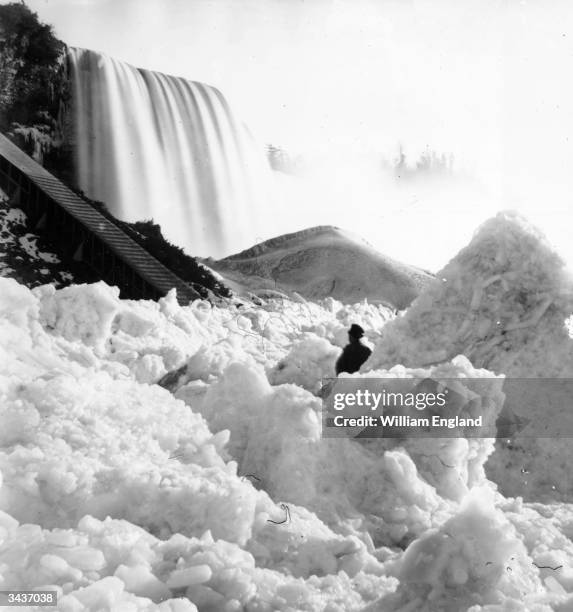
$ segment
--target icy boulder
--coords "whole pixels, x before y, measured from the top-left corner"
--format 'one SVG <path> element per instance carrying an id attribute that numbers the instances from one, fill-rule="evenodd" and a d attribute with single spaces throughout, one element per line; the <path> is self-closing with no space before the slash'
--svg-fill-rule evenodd
<path id="1" fill-rule="evenodd" d="M 370 377 L 381 379 L 404 379 L 404 390 L 409 378 L 414 386 L 420 379 L 433 385 L 447 384 L 448 400 L 444 408 L 437 410 L 437 416 L 467 418 L 482 417 L 482 427 L 478 430 L 461 428 L 448 430 L 448 438 L 435 435 L 416 435 L 408 436 L 407 432 L 396 432 L 394 436 L 374 437 L 363 436 L 368 430 L 359 433 L 356 442 L 364 446 L 371 453 L 380 456 L 386 451 L 401 448 L 405 450 L 415 465 L 421 477 L 435 489 L 440 496 L 456 501 L 461 501 L 472 487 L 483 484 L 486 480 L 484 465 L 494 450 L 494 438 L 485 436 L 490 432 L 495 433 L 495 423 L 504 402 L 502 387 L 504 380 L 503 376 L 496 376 L 485 369 L 475 369 L 466 357 L 458 356 L 450 362 L 427 368 L 405 368 L 401 366 L 337 379 L 331 393 L 348 390 L 348 377 L 355 383 L 364 379 L 363 388 L 371 388 Z M 367 435 L 376 435 L 376 428 Z M 418 416 L 430 416 L 421 411 Z M 370 497 L 376 494 L 369 492 Z"/>
<path id="2" fill-rule="evenodd" d="M 329 341 L 314 334 L 307 334 L 305 338 L 294 344 L 287 356 L 268 372 L 268 377 L 271 384 L 294 383 L 314 393 L 318 392 L 322 385 L 322 379 L 334 376 L 336 360 L 340 353 L 340 349 L 332 345 Z"/>
<path id="3" fill-rule="evenodd" d="M 181 367 L 189 356 L 195 354 L 204 342 L 214 340 L 213 328 L 217 322 L 215 310 L 202 306 L 203 302 L 199 299 L 186 308 L 180 307 L 172 290 L 166 297 L 160 299 L 157 303 L 150 301 L 123 301 L 112 323 L 111 331 L 106 344 L 106 359 L 126 365 L 139 382 L 150 383 L 156 382 L 168 373 Z M 211 321 L 204 321 L 205 311 L 209 314 Z"/>
<path id="4" fill-rule="evenodd" d="M 0 492 L 0 508 L 23 520 L 50 525 L 70 526 L 88 512 L 99 517 L 109 516 L 126 518 L 154 532 L 195 534 L 209 528 L 219 537 L 245 542 L 250 535 L 255 503 L 255 490 L 235 477 L 235 465 L 223 463 L 220 453 L 226 440 L 226 436 L 212 437 L 203 420 L 163 389 L 137 385 L 130 381 L 114 381 L 102 372 L 79 380 L 66 375 L 9 386 L 2 395 L 2 415 L 6 425 L 0 440 L 4 445 L 0 451 L 0 467 L 5 481 Z M 22 415 L 19 421 L 12 417 L 16 410 Z"/>
<path id="5" fill-rule="evenodd" d="M 5 288 L 0 296 L 0 308 L 12 309 L 19 299 L 26 299 L 29 306 L 18 308 L 20 319 L 30 313 L 30 324 L 43 334 L 48 333 L 49 337 L 42 340 L 43 345 L 48 345 L 51 340 L 60 346 L 59 355 L 64 354 L 84 366 L 103 367 L 115 378 L 129 376 L 142 383 L 155 383 L 170 372 L 179 368 L 205 344 L 215 345 L 228 335 L 222 323 L 230 317 L 226 309 L 212 307 L 199 300 L 184 308 L 180 307 L 173 291 L 157 302 L 119 300 L 119 289 L 100 282 L 89 285 L 74 285 L 57 291 L 51 284 L 38 287 L 31 292 L 11 281 L 19 290 L 18 298 L 6 280 L 0 279 Z"/>
<path id="6" fill-rule="evenodd" d="M 528 610 L 544 608 L 535 608 L 545 597 L 545 589 L 540 579 L 539 573 L 514 527 L 495 506 L 493 493 L 488 488 L 475 488 L 466 498 L 456 514 L 441 525 L 439 529 L 429 530 L 409 545 L 395 570 L 400 580 L 400 587 L 396 593 L 388 596 L 367 610 L 423 610 L 427 612 L 461 611 L 470 609 L 473 605 L 492 604 L 491 610 Z"/>
<path id="7" fill-rule="evenodd" d="M 283 486 L 296 479 L 299 490 L 305 488 L 299 477 L 307 479 L 301 468 L 294 465 L 287 467 L 284 462 L 288 460 L 296 462 L 307 445 L 320 439 L 319 400 L 307 392 L 293 385 L 285 385 L 275 388 L 271 387 L 261 367 L 255 367 L 239 362 L 231 363 L 218 381 L 210 386 L 202 403 L 196 407 L 206 419 L 213 432 L 228 430 L 232 432 L 227 448 L 239 465 L 239 472 L 265 475 L 265 482 L 282 482 Z"/>
<path id="8" fill-rule="evenodd" d="M 38 312 L 38 305 L 31 292 L 24 286 L 12 279 L 2 279 L 2 292 L 0 302 L 0 318 L 8 323 L 23 327 L 29 325 L 29 319 L 37 318 Z"/>
<path id="9" fill-rule="evenodd" d="M 302 505 L 314 512 L 334 530 L 351 533 L 352 529 L 344 526 L 353 521 L 369 532 L 376 543 L 393 543 L 407 540 L 429 528 L 449 512 L 450 502 L 440 497 L 434 485 L 424 480 L 412 459 L 403 451 L 384 453 L 384 449 L 370 449 L 351 439 L 321 439 L 320 400 L 309 392 L 289 383 L 272 387 L 261 368 L 253 368 L 238 362 L 230 365 L 220 378 L 210 386 L 198 403 L 195 398 L 194 408 L 204 416 L 213 432 L 232 431 L 227 449 L 238 464 L 238 471 L 277 500 Z M 467 457 L 462 451 L 460 463 L 467 462 Z M 431 464 L 436 474 L 440 473 L 436 465 Z"/>
<path id="10" fill-rule="evenodd" d="M 467 356 L 473 365 L 515 378 L 573 378 L 573 343 L 565 323 L 573 311 L 573 281 L 562 260 L 543 236 L 522 217 L 511 213 L 501 213 L 480 227 L 471 242 L 439 273 L 437 282 L 425 290 L 405 313 L 386 325 L 371 357 L 361 369 L 365 372 L 399 364 L 414 368 L 444 362 L 459 354 Z M 497 443 L 497 451 L 487 466 L 488 474 L 506 494 L 538 498 L 540 494 L 565 499 L 573 499 L 573 478 L 569 469 L 569 441 L 530 437 Z M 532 422 L 531 430 L 535 436 L 535 423 L 543 424 L 545 406 L 524 402 L 519 416 Z"/>
<path id="11" fill-rule="evenodd" d="M 208 383 L 212 382 L 222 375 L 225 370 L 230 364 L 238 362 L 245 363 L 255 367 L 256 363 L 252 356 L 243 349 L 237 338 L 232 336 L 214 345 L 208 346 L 202 345 L 192 357 L 179 369 L 170 373 L 159 381 L 160 385 L 174 392 L 181 390 L 190 383 L 201 381 Z"/>
<path id="12" fill-rule="evenodd" d="M 74 285 L 57 291 L 51 286 L 43 286 L 35 291 L 41 297 L 40 320 L 44 327 L 54 331 L 68 340 L 73 341 L 78 340 L 88 345 L 103 349 L 104 344 L 111 331 L 111 326 L 116 313 L 120 309 L 119 292 L 118 287 L 110 287 L 104 281 L 89 285 Z"/>

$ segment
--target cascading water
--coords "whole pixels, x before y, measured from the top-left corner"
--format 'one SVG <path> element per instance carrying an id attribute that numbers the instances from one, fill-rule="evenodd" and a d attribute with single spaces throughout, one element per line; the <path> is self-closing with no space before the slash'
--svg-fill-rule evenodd
<path id="1" fill-rule="evenodd" d="M 274 231 L 267 223 L 271 173 L 262 149 L 258 147 L 244 126 L 235 119 L 226 101 L 218 90 L 203 84 L 136 68 L 99 53 L 88 50 L 71 48 L 70 59 L 74 98 L 74 142 L 77 186 L 90 198 L 104 202 L 113 214 L 126 221 L 151 219 L 160 224 L 165 236 L 191 254 L 218 257 L 240 250 L 257 242 L 263 231 Z"/>

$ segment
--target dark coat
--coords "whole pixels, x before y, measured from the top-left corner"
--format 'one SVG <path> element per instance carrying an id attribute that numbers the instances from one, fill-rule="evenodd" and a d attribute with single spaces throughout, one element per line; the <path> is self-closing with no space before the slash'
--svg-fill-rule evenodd
<path id="1" fill-rule="evenodd" d="M 344 349 L 336 364 L 336 372 L 337 376 L 341 372 L 353 373 L 358 371 L 362 365 L 369 357 L 372 350 L 358 341 L 349 343 Z"/>

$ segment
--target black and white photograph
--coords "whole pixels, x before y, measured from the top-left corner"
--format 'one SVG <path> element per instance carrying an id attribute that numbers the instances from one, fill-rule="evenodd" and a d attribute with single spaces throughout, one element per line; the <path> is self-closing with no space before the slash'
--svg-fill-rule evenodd
<path id="1" fill-rule="evenodd" d="M 573 3 L 537 0 L 0 0 L 0 609 L 73 612 L 573 612 Z"/>

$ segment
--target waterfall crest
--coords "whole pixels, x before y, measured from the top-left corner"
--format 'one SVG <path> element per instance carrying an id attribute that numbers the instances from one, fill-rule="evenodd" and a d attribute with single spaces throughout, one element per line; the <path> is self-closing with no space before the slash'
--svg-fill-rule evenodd
<path id="1" fill-rule="evenodd" d="M 270 192 L 270 171 L 262 147 L 258 147 L 244 125 L 237 121 L 222 94 L 213 87 L 160 73 L 138 69 L 105 55 L 90 50 L 70 48 L 70 60 L 74 102 L 74 145 L 77 186 L 90 198 L 104 202 L 114 215 L 128 221 L 152 219 L 159 224 L 167 238 L 193 255 L 220 257 L 252 245 L 260 234 Z"/>

